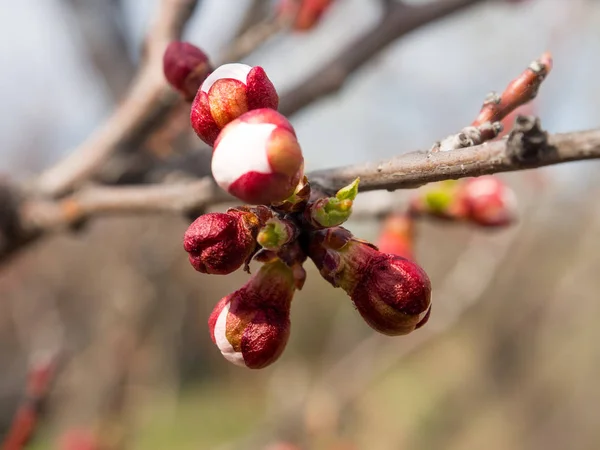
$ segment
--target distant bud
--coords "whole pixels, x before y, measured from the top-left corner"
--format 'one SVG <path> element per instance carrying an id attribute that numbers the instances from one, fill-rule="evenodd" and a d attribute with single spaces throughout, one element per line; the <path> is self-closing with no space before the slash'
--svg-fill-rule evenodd
<path id="1" fill-rule="evenodd" d="M 322 276 L 334 286 L 343 288 L 350 296 L 360 314 L 371 327 L 386 335 L 400 335 L 407 334 L 426 323 L 429 317 L 431 290 L 430 280 L 422 268 L 413 262 L 401 257 L 380 252 L 367 242 L 356 239 L 344 228 L 332 228 L 312 233 L 309 246 L 309 256 L 319 269 Z"/>
<path id="2" fill-rule="evenodd" d="M 279 100 L 276 90 L 263 69 L 257 66 L 253 67 L 238 63 L 221 65 L 205 79 L 197 93 L 192 105 L 190 118 L 192 126 L 197 134 L 203 141 L 212 146 L 221 130 L 228 124 L 250 110 L 265 108 L 277 109 Z"/>
<path id="3" fill-rule="evenodd" d="M 276 260 L 263 265 L 247 284 L 237 291 L 223 298 L 215 307 L 208 321 L 211 338 L 226 359 L 237 365 L 255 369 L 266 367 L 278 359 L 284 349 L 288 339 L 290 330 L 290 307 L 295 287 L 295 280 L 291 269 L 281 261 Z"/>
<path id="4" fill-rule="evenodd" d="M 92 431 L 85 429 L 70 429 L 63 433 L 59 438 L 59 450 L 99 450 L 102 448 L 99 444 L 97 436 Z"/>
<path id="5" fill-rule="evenodd" d="M 236 270 L 250 258 L 256 247 L 256 236 L 261 225 L 259 218 L 253 213 L 232 209 L 225 213 L 211 213 L 200 216 L 190 225 L 184 236 L 184 248 L 189 254 L 190 263 L 198 272 L 212 274 L 228 274 Z"/>
<path id="6" fill-rule="evenodd" d="M 286 118 L 274 110 L 265 108 L 248 112 L 226 126 L 215 143 L 212 161 L 212 174 L 217 183 L 225 190 L 248 204 L 269 204 L 283 201 L 292 195 L 303 175 L 303 156 L 293 128 Z"/>
<path id="7" fill-rule="evenodd" d="M 312 203 L 305 211 L 305 216 L 310 223 L 317 228 L 322 228 L 338 226 L 348 220 L 352 212 L 352 205 L 358 193 L 359 177 L 349 185 L 339 190 L 334 197 L 320 199 Z"/>
<path id="8" fill-rule="evenodd" d="M 447 180 L 429 185 L 423 189 L 416 192 L 410 202 L 410 211 L 412 214 L 425 215 L 449 219 L 460 219 L 464 214 L 461 202 L 458 202 L 460 186 L 463 181 Z"/>
<path id="9" fill-rule="evenodd" d="M 513 190 L 497 177 L 490 175 L 467 180 L 462 187 L 461 192 L 461 198 L 465 213 L 465 217 L 472 222 L 481 226 L 496 227 L 506 226 L 511 224 L 516 220 L 517 210 L 517 201 Z"/>
<path id="10" fill-rule="evenodd" d="M 377 242 L 377 246 L 381 252 L 395 255 L 412 260 L 414 260 L 414 220 L 409 214 L 401 213 L 389 215 L 384 221 L 381 233 Z"/>
<path id="11" fill-rule="evenodd" d="M 279 13 L 280 17 L 292 19 L 293 28 L 298 31 L 306 31 L 315 27 L 321 19 L 323 15 L 333 2 L 333 0 L 281 0 L 279 6 Z"/>
<path id="12" fill-rule="evenodd" d="M 173 41 L 168 46 L 164 54 L 163 61 L 163 68 L 165 76 L 168 82 L 188 100 L 191 101 L 195 96 L 200 86 L 212 70 L 208 57 L 201 49 L 187 42 Z"/>

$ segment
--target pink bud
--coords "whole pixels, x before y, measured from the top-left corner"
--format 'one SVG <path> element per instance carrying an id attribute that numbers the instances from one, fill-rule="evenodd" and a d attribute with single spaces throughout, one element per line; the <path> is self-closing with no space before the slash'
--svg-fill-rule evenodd
<path id="1" fill-rule="evenodd" d="M 170 85 L 183 95 L 187 100 L 191 101 L 195 96 L 200 86 L 212 70 L 208 57 L 201 49 L 187 42 L 173 41 L 168 46 L 163 57 L 163 68 L 165 76 Z"/>
<path id="2" fill-rule="evenodd" d="M 308 255 L 319 269 L 322 276 L 334 286 L 343 288 L 351 297 L 359 313 L 372 328 L 384 334 L 391 335 L 407 334 L 420 327 L 428 320 L 430 305 L 431 289 L 430 280 L 421 267 L 411 261 L 401 257 L 380 252 L 367 242 L 356 239 L 344 228 L 332 228 L 311 233 Z"/>
<path id="3" fill-rule="evenodd" d="M 380 252 L 392 254 L 412 260 L 414 260 L 414 221 L 409 214 L 393 214 L 386 218 L 383 224 L 382 231 L 377 242 L 377 246 Z"/>
<path id="4" fill-rule="evenodd" d="M 248 111 L 261 108 L 268 108 L 277 109 L 279 100 L 276 90 L 263 69 L 259 66 L 253 67 L 238 63 L 221 65 L 205 79 L 197 93 L 192 105 L 190 118 L 192 126 L 200 138 L 209 145 L 213 145 L 221 129 L 229 123 Z"/>
<path id="5" fill-rule="evenodd" d="M 263 265 L 257 273 L 239 290 L 223 298 L 216 306 L 210 316 L 208 322 L 211 337 L 225 358 L 234 364 L 254 369 L 263 368 L 277 360 L 285 348 L 290 333 L 290 308 L 295 282 L 292 270 L 281 261 L 276 260 Z"/>
<path id="6" fill-rule="evenodd" d="M 293 28 L 298 31 L 306 31 L 312 29 L 317 25 L 325 11 L 330 7 L 334 0 L 281 0 L 279 6 L 279 15 L 283 17 L 293 17 Z"/>
<path id="7" fill-rule="evenodd" d="M 505 226 L 513 223 L 516 218 L 517 201 L 514 192 L 503 181 L 496 177 L 491 175 L 487 175 L 467 180 L 461 188 L 461 198 L 465 213 L 466 218 L 479 225 L 493 227 Z"/>
<path id="8" fill-rule="evenodd" d="M 212 274 L 228 274 L 236 270 L 249 259 L 256 247 L 256 236 L 261 225 L 259 219 L 252 213 L 232 209 L 225 213 L 211 213 L 200 216 L 190 225 L 184 236 L 184 248 L 189 254 L 190 263 L 198 272 Z"/>
<path id="9" fill-rule="evenodd" d="M 59 439 L 59 446 L 60 450 L 99 450 L 100 448 L 97 437 L 92 431 L 84 429 L 70 429 L 61 435 Z"/>
<path id="10" fill-rule="evenodd" d="M 215 143 L 212 161 L 212 173 L 215 180 L 222 188 L 248 204 L 269 204 L 283 201 L 292 195 L 303 175 L 303 156 L 293 128 L 285 117 L 272 109 L 265 108 L 247 112 L 224 128 Z"/>

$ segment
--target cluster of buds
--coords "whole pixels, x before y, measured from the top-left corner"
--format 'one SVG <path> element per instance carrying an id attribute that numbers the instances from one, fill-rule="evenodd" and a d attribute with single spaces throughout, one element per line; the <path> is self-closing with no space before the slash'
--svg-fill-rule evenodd
<path id="1" fill-rule="evenodd" d="M 348 293 L 359 313 L 372 328 L 387 335 L 400 335 L 409 333 L 425 324 L 429 316 L 431 288 L 427 275 L 415 262 L 393 253 L 380 251 L 373 245 L 356 238 L 348 231 L 338 225 L 350 217 L 352 203 L 358 191 L 358 180 L 343 188 L 331 197 L 312 199 L 310 185 L 304 177 L 289 199 L 269 206 L 241 206 L 222 213 L 211 213 L 200 216 L 189 227 L 184 238 L 184 247 L 194 268 L 202 273 L 227 274 L 248 263 L 253 259 L 263 264 L 244 286 L 221 300 L 214 309 L 208 321 L 211 338 L 226 359 L 237 365 L 252 368 L 262 368 L 274 362 L 281 354 L 287 342 L 290 330 L 290 307 L 294 292 L 302 288 L 306 275 L 303 264 L 308 257 L 314 262 L 322 276 L 335 287 L 340 287 Z M 409 229 L 393 228 L 389 229 L 407 234 Z"/>
<path id="2" fill-rule="evenodd" d="M 488 227 L 504 227 L 515 222 L 517 214 L 517 203 L 514 191 L 496 176 L 488 175 L 470 179 L 444 181 L 428 187 L 411 199 L 410 212 L 414 215 L 427 215 L 450 220 L 466 221 L 479 226 Z"/>
<path id="3" fill-rule="evenodd" d="M 269 365 L 281 355 L 290 334 L 290 306 L 295 291 L 302 288 L 307 274 L 302 266 L 309 256 L 327 281 L 347 292 L 365 321 L 376 330 L 389 335 L 407 334 L 427 322 L 430 309 L 430 282 L 424 271 L 409 259 L 379 251 L 372 245 L 357 239 L 340 226 L 350 217 L 358 189 L 359 179 L 329 197 L 311 196 L 311 187 L 304 174 L 304 158 L 293 127 L 285 117 L 276 111 L 278 104 L 277 92 L 263 69 L 242 64 L 225 64 L 210 73 L 208 60 L 200 50 L 188 44 L 178 43 L 170 45 L 165 56 L 165 76 L 188 99 L 195 88 L 190 117 L 192 126 L 200 138 L 213 147 L 211 167 L 214 179 L 220 187 L 247 204 L 221 213 L 211 213 L 200 216 L 190 225 L 184 236 L 184 247 L 195 270 L 204 274 L 226 275 L 243 266 L 249 273 L 249 263 L 254 260 L 263 264 L 244 286 L 219 301 L 208 319 L 211 338 L 226 359 L 237 365 L 255 369 Z M 301 8 L 315 7 L 316 2 L 303 2 Z"/>

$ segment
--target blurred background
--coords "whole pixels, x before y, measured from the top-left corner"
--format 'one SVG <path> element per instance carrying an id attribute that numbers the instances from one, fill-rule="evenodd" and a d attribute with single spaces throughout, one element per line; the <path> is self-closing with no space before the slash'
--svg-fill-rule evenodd
<path id="1" fill-rule="evenodd" d="M 595 320 L 600 314 L 600 217 L 598 163 L 587 162 L 501 176 L 518 192 L 520 218 L 517 224 L 497 232 L 454 224 L 419 223 L 416 256 L 433 282 L 433 311 L 428 326 L 408 336 L 391 338 L 375 334 L 361 319 L 342 290 L 331 288 L 308 263 L 308 281 L 292 304 L 292 336 L 283 357 L 271 367 L 256 372 L 226 363 L 210 340 L 206 320 L 216 302 L 248 279 L 244 272 L 222 277 L 201 275 L 191 268 L 180 242 L 190 219 L 167 216 L 126 217 L 95 220 L 80 230 L 36 242 L 0 268 L 0 436 L 6 433 L 24 394 L 29 372 L 61 353 L 62 357 L 31 448 L 85 450 L 85 434 L 97 430 L 132 449 L 499 449 L 600 449 L 600 352 Z M 431 144 L 471 123 L 489 90 L 500 90 L 546 49 L 554 53 L 555 66 L 530 108 L 549 132 L 576 131 L 600 124 L 600 2 L 589 0 L 533 0 L 517 2 L 489 0 L 421 28 L 400 39 L 353 74 L 339 92 L 311 104 L 290 118 L 296 129 L 309 170 L 385 158 Z M 124 95 L 141 57 L 140 48 L 157 0 L 24 0 L 0 3 L 1 172 L 25 180 L 64 157 L 102 123 Z M 263 66 L 280 92 L 295 86 L 359 35 L 377 24 L 386 2 L 374 0 L 336 0 L 312 31 L 277 34 L 243 61 Z M 201 0 L 184 35 L 218 61 L 255 3 L 262 3 L 262 15 L 275 11 L 274 1 Z M 188 133 L 185 110 L 179 122 L 185 136 L 174 143 L 158 135 L 145 149 L 152 157 L 178 161 L 199 148 L 199 141 Z M 362 217 L 347 224 L 358 237 L 375 241 L 381 228 L 378 219 Z M 403 193 L 376 193 L 358 197 L 365 204 L 404 198 Z"/>

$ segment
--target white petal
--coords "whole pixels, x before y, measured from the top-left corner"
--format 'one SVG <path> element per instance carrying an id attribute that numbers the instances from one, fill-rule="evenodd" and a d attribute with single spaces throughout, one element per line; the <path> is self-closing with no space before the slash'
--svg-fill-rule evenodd
<path id="1" fill-rule="evenodd" d="M 228 190 L 229 186 L 240 177 L 248 172 L 253 171 L 266 174 L 273 173 L 268 161 L 266 146 L 271 134 L 277 126 L 272 124 L 251 124 L 240 122 L 225 133 L 215 148 L 211 164 L 213 177 L 223 189 Z"/>
<path id="2" fill-rule="evenodd" d="M 207 93 L 215 82 L 220 79 L 226 79 L 224 78 L 235 79 L 245 84 L 246 84 L 247 76 L 252 67 L 248 65 L 239 63 L 232 63 L 228 64 L 224 64 L 213 71 L 204 81 L 200 89 L 204 92 Z"/>
<path id="3" fill-rule="evenodd" d="M 216 343 L 221 352 L 226 359 L 236 365 L 246 367 L 243 357 L 242 352 L 236 352 L 231 345 L 226 336 L 226 323 L 227 317 L 230 307 L 230 303 L 227 303 L 220 313 L 215 325 L 214 334 Z"/>

